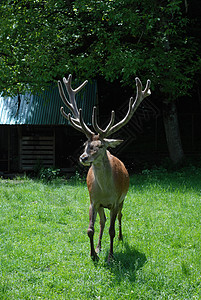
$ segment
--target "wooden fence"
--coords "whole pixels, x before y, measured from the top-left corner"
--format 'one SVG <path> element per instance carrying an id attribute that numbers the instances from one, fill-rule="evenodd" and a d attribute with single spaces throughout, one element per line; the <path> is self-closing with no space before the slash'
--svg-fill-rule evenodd
<path id="1" fill-rule="evenodd" d="M 23 171 L 33 170 L 36 166 L 40 165 L 46 167 L 53 167 L 55 164 L 55 140 L 54 136 L 22 136 L 20 144 L 20 169 Z"/>

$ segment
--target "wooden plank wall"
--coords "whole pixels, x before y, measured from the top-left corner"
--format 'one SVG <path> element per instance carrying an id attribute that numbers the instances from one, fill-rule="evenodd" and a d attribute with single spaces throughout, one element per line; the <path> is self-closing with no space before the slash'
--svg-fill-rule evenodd
<path id="1" fill-rule="evenodd" d="M 55 140 L 54 136 L 22 136 L 21 138 L 20 149 L 20 162 L 21 170 L 24 171 L 34 170 L 35 166 L 41 165 L 41 167 L 53 167 L 55 164 Z"/>

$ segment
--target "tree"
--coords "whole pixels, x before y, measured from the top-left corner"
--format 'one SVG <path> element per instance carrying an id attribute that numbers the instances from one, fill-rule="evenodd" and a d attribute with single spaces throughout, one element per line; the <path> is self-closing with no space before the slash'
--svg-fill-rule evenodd
<path id="1" fill-rule="evenodd" d="M 152 89 L 163 103 L 164 111 L 163 115 L 170 156 L 175 163 L 179 163 L 184 156 L 180 139 L 175 103 L 177 99 L 189 93 L 195 83 L 195 76 L 200 67 L 199 47 L 189 28 L 193 26 L 188 16 L 187 1 L 159 0 L 148 1 L 124 0 L 120 1 L 112 0 L 99 1 L 95 0 L 77 0 L 73 1 L 55 0 L 3 0 L 0 6 L 2 21 L 0 32 L 1 41 L 0 46 L 1 57 L 0 62 L 0 85 L 4 93 L 22 93 L 28 89 L 35 91 L 45 87 L 50 81 L 55 80 L 70 72 L 82 79 L 95 77 L 100 74 L 110 81 L 119 79 L 123 85 L 134 86 L 134 79 L 137 75 L 144 81 L 149 77 L 152 82 Z M 193 0 L 189 5 L 193 5 L 198 0 Z"/>

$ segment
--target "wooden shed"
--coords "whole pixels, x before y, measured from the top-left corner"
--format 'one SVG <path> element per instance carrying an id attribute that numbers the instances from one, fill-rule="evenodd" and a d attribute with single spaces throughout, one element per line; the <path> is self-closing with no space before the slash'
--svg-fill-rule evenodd
<path id="1" fill-rule="evenodd" d="M 60 108 L 63 104 L 60 97 L 56 83 L 52 85 L 44 93 L 33 95 L 28 93 L 21 96 L 20 105 L 17 97 L 0 97 L 0 173 L 9 172 L 13 172 L 32 171 L 36 168 L 45 167 L 50 167 L 67 168 L 71 166 L 72 162 L 70 158 L 75 150 L 80 139 L 80 135 L 69 125 L 67 120 L 63 118 L 60 112 Z M 87 85 L 77 96 L 78 107 L 83 108 L 83 116 L 87 124 L 90 125 L 93 106 L 96 105 L 97 97 L 97 86 L 96 81 L 90 81 Z"/>

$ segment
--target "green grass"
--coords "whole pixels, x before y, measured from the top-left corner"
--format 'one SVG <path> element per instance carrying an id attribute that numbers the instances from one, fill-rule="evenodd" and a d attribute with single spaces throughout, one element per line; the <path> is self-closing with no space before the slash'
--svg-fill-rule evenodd
<path id="1" fill-rule="evenodd" d="M 201 173 L 201 169 L 191 168 L 178 172 L 169 173 L 164 170 L 146 171 L 142 174 L 132 176 L 129 192 L 124 205 L 123 214 L 123 227 L 124 241 L 120 242 L 115 237 L 114 251 L 115 259 L 114 263 L 108 266 L 107 261 L 109 246 L 109 221 L 107 221 L 102 243 L 103 249 L 98 263 L 94 263 L 89 256 L 89 240 L 87 235 L 89 198 L 86 185 L 78 180 L 71 181 L 57 180 L 48 185 L 32 179 L 0 180 L 0 299 L 137 299 L 201 299 Z M 98 238 L 99 223 L 97 217 L 95 242 Z"/>

